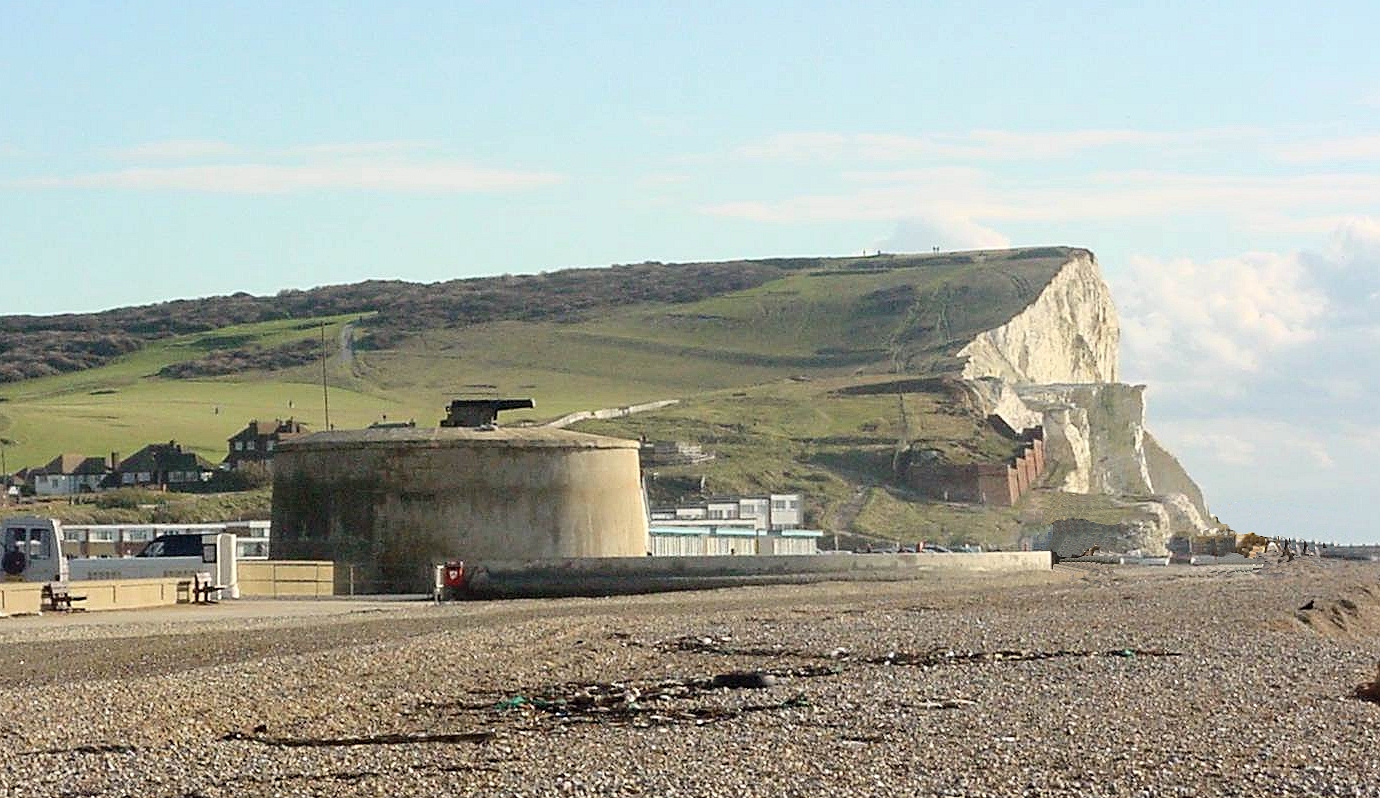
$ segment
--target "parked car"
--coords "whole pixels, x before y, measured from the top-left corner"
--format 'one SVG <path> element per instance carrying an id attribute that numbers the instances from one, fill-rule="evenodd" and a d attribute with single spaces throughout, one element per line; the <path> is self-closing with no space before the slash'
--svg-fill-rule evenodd
<path id="1" fill-rule="evenodd" d="M 203 534 L 162 534 L 146 544 L 136 557 L 203 557 Z"/>

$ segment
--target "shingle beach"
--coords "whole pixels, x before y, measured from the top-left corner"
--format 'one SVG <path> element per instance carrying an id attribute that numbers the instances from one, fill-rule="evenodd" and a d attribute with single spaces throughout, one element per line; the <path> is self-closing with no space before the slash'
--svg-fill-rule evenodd
<path id="1" fill-rule="evenodd" d="M 890 583 L 829 583 L 601 599 L 459 603 L 241 601 L 212 607 L 0 619 L 0 660 L 7 689 L 0 715 L 0 796 L 483 795 L 807 796 L 1380 795 L 1380 706 L 1354 696 L 1380 662 L 1380 565 L 1303 559 L 1260 566 L 1150 568 L 1062 565 L 1047 573 Z"/>

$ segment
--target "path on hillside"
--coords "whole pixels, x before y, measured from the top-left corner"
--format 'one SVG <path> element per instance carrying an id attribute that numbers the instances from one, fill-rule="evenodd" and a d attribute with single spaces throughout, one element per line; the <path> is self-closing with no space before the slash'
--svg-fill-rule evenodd
<path id="1" fill-rule="evenodd" d="M 565 415 L 546 424 L 547 427 L 563 428 L 576 422 L 593 419 L 602 420 L 626 417 L 634 414 L 656 410 L 679 403 L 680 399 L 669 399 L 656 401 L 635 405 L 589 411 L 579 411 Z"/>
<path id="2" fill-rule="evenodd" d="M 347 322 L 341 326 L 339 337 L 339 355 L 342 365 L 352 368 L 354 356 L 353 344 L 354 340 L 354 322 Z"/>
<path id="3" fill-rule="evenodd" d="M 838 532 L 851 532 L 854 522 L 871 496 L 873 486 L 864 484 L 856 487 L 850 500 L 841 507 L 834 528 Z"/>

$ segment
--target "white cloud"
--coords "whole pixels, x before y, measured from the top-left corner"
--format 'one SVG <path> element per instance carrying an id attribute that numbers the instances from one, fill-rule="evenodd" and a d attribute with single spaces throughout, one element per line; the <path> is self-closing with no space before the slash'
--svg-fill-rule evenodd
<path id="1" fill-rule="evenodd" d="M 984 223 L 1000 221 L 1067 221 L 1083 219 L 1143 219 L 1147 217 L 1212 214 L 1236 219 L 1247 225 L 1272 223 L 1284 218 L 1316 219 L 1332 208 L 1380 210 L 1380 175 L 1335 173 L 1280 177 L 1221 176 L 1143 171 L 1107 172 L 1069 176 L 1052 184 L 1047 180 L 1002 179 L 977 169 L 937 168 L 888 171 L 848 171 L 842 177 L 861 186 L 855 190 L 826 194 L 804 194 L 777 200 L 733 200 L 700 208 L 705 214 L 760 221 L 795 222 L 880 220 L 933 216 L 968 218 Z"/>
<path id="2" fill-rule="evenodd" d="M 1164 424 L 1158 429 L 1156 434 L 1173 443 L 1173 448 L 1181 454 L 1195 453 L 1228 466 L 1246 466 L 1251 464 L 1257 456 L 1257 449 L 1252 439 L 1212 429 L 1203 429 L 1196 425 L 1186 425 Z"/>
<path id="3" fill-rule="evenodd" d="M 1380 217 L 1351 217 L 1338 224 L 1329 243 L 1330 257 L 1344 266 L 1358 266 L 1362 268 L 1373 270 L 1380 266 Z"/>
<path id="4" fill-rule="evenodd" d="M 127 161 L 157 161 L 240 158 L 318 157 L 331 158 L 346 158 L 354 156 L 376 156 L 418 152 L 437 148 L 433 142 L 418 140 L 388 140 L 353 142 L 340 142 L 292 146 L 278 149 L 253 149 L 214 139 L 167 139 L 107 151 L 112 157 Z"/>
<path id="5" fill-rule="evenodd" d="M 286 155 L 294 155 L 339 157 L 389 155 L 437 149 L 436 143 L 420 140 L 382 140 L 380 141 L 346 142 L 293 146 L 284 151 Z"/>
<path id="6" fill-rule="evenodd" d="M 1155 375 L 1199 384 L 1200 388 L 1237 378 L 1233 375 L 1260 371 L 1262 360 L 1278 350 L 1313 341 L 1329 303 L 1314 285 L 1299 255 L 1253 253 L 1201 263 L 1186 259 L 1163 260 L 1146 257 L 1132 258 L 1129 272 L 1114 285 L 1122 319 L 1124 347 L 1128 365 Z"/>
<path id="7" fill-rule="evenodd" d="M 988 173 L 980 169 L 970 167 L 948 166 L 927 167 L 892 170 L 854 170 L 841 172 L 841 177 L 846 181 L 854 183 L 897 185 L 920 185 L 954 187 L 969 184 L 984 183 L 988 178 Z"/>
<path id="8" fill-rule="evenodd" d="M 551 172 L 488 168 L 457 160 L 422 156 L 425 151 L 438 149 L 436 143 L 417 140 L 388 140 L 301 145 L 277 149 L 250 150 L 219 140 L 171 139 L 110 151 L 118 159 L 142 161 L 142 165 L 71 175 L 50 175 L 9 180 L 2 185 L 24 188 L 99 188 L 145 190 L 174 190 L 240 194 L 277 194 L 334 189 L 401 192 L 479 192 L 529 188 L 562 182 L 565 176 Z M 208 163 L 170 165 L 162 162 L 175 161 L 212 161 Z"/>
<path id="9" fill-rule="evenodd" d="M 1296 144 L 1282 150 L 1280 154 L 1285 160 L 1302 162 L 1332 160 L 1380 160 L 1380 135 L 1344 137 L 1318 140 Z"/>
<path id="10" fill-rule="evenodd" d="M 642 186 L 651 187 L 659 187 L 683 185 L 689 183 L 693 180 L 692 175 L 683 173 L 659 173 L 643 175 L 637 178 L 637 183 Z"/>
<path id="11" fill-rule="evenodd" d="M 172 139 L 160 141 L 149 142 L 131 147 L 112 150 L 110 155 L 123 160 L 182 160 L 221 157 L 237 155 L 243 152 L 240 148 L 224 141 L 201 139 Z"/>
<path id="12" fill-rule="evenodd" d="M 1081 129 L 1061 131 L 1019 131 L 981 129 L 962 133 L 939 133 L 916 135 L 881 133 L 793 132 L 776 135 L 735 148 L 734 155 L 747 159 L 809 161 L 847 160 L 884 161 L 926 157 L 947 159 L 1006 160 L 1058 158 L 1093 149 L 1112 147 L 1190 147 L 1213 141 L 1234 140 L 1255 135 L 1255 131 L 1244 129 L 1209 129 L 1177 132 L 1118 129 Z"/>
<path id="13" fill-rule="evenodd" d="M 1277 419 L 1251 415 L 1237 416 L 1233 415 L 1210 419 L 1165 423 L 1156 432 L 1157 437 L 1171 443 L 1174 449 L 1197 459 L 1209 459 L 1221 465 L 1233 467 L 1248 467 L 1256 473 L 1273 478 L 1283 471 L 1297 470 L 1303 464 L 1316 469 L 1334 469 L 1337 463 L 1332 451 L 1342 441 L 1337 436 Z"/>
<path id="14" fill-rule="evenodd" d="M 889 252 L 911 252 L 930 251 L 934 246 L 944 250 L 997 249 L 1010 247 L 1011 243 L 1008 237 L 997 231 L 966 218 L 934 216 L 926 218 L 912 218 L 899 221 L 893 233 L 886 239 L 877 244 L 877 248 Z"/>
<path id="15" fill-rule="evenodd" d="M 1317 250 L 1288 253 L 1253 253 L 1205 262 L 1140 258 L 1113 285 L 1122 316 L 1123 371 L 1151 384 L 1151 416 L 1156 435 L 1187 464 L 1225 520 L 1239 527 L 1292 535 L 1303 531 L 1340 539 L 1375 539 L 1347 508 L 1367 502 L 1374 486 L 1371 465 L 1380 449 L 1373 405 L 1380 388 L 1380 335 L 1376 335 L 1380 308 L 1375 299 L 1380 285 L 1380 219 L 1359 217 L 1345 222 Z"/>
<path id="16" fill-rule="evenodd" d="M 1363 399 L 1367 392 L 1361 381 L 1347 376 L 1331 378 L 1325 378 L 1320 381 L 1319 386 L 1331 400 L 1347 402 L 1357 401 Z"/>
<path id="17" fill-rule="evenodd" d="M 351 161 L 346 163 L 300 165 L 245 164 L 172 167 L 143 167 L 62 177 L 42 177 L 11 181 L 8 185 L 33 188 L 104 188 L 150 190 L 175 190 L 243 194 L 276 194 L 333 189 L 345 189 L 408 192 L 478 192 L 530 188 L 560 183 L 565 177 L 554 173 L 493 169 L 448 161 L 405 163 L 386 161 L 364 162 Z"/>
<path id="18" fill-rule="evenodd" d="M 1129 268 L 1109 272 L 1121 313 L 1124 372 L 1169 392 L 1216 401 L 1253 399 L 1287 405 L 1312 407 L 1310 413 L 1360 405 L 1362 397 L 1380 390 L 1380 376 L 1370 366 L 1380 355 L 1380 218 L 1357 217 L 1340 224 L 1319 250 L 1288 253 L 1253 253 L 1203 262 L 1186 259 L 1131 258 Z"/>

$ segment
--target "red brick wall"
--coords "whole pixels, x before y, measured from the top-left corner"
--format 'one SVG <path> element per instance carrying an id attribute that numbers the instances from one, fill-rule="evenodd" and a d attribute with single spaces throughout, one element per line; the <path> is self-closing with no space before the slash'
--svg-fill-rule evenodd
<path id="1" fill-rule="evenodd" d="M 1003 506 L 1009 506 L 1013 504 L 1019 493 L 1013 470 L 1006 465 L 976 465 L 978 487 L 982 503 Z"/>
<path id="2" fill-rule="evenodd" d="M 1025 446 L 1021 454 L 1006 464 L 980 464 L 952 465 L 936 463 L 930 464 L 912 464 L 906 474 L 908 484 L 929 497 L 940 500 L 1010 506 L 1035 485 L 1045 469 L 1046 463 L 1042 430 L 1035 428 L 1024 433 Z"/>

